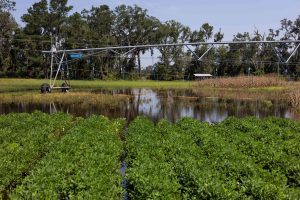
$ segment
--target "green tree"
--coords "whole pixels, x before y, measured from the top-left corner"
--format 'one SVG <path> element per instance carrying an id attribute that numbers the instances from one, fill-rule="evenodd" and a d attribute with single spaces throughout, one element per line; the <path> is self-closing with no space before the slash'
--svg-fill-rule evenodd
<path id="1" fill-rule="evenodd" d="M 68 0 L 50 0 L 49 11 L 49 16 L 48 23 L 50 24 L 50 28 L 54 29 L 56 34 L 65 34 L 61 32 L 61 30 L 65 24 L 69 13 L 73 8 L 73 6 L 67 6 L 68 2 Z"/>
<path id="2" fill-rule="evenodd" d="M 156 32 L 160 23 L 156 18 L 148 15 L 148 11 L 136 5 L 133 6 L 135 7 L 122 5 L 117 7 L 116 7 L 115 11 L 116 17 L 114 25 L 114 34 L 117 39 L 117 43 L 120 45 L 130 45 L 145 44 L 154 43 L 156 40 Z M 141 69 L 141 65 L 140 54 L 145 52 L 149 49 L 136 49 L 129 55 L 130 59 L 135 58 L 137 59 L 138 67 L 138 72 L 140 75 Z M 135 65 L 130 64 L 131 67 L 127 67 L 127 70 L 132 71 Z"/>
<path id="3" fill-rule="evenodd" d="M 14 33 L 16 32 L 18 27 L 16 22 L 10 12 L 12 10 L 14 10 L 15 2 L 7 0 L 3 0 L 5 1 L 0 1 L 0 53 L 0 70 L 2 71 L 6 71 L 10 67 L 12 67 L 12 71 L 16 71 L 15 70 L 14 66 L 12 66 L 11 51 L 13 47 L 12 46 L 12 42 Z"/>
<path id="4" fill-rule="evenodd" d="M 194 50 L 194 51 L 197 56 L 193 56 L 193 59 L 189 65 L 185 72 L 188 77 L 193 77 L 194 72 L 195 73 L 214 73 L 216 67 L 217 67 L 215 63 L 215 54 L 214 49 L 211 49 L 209 53 L 205 55 L 205 56 L 201 61 L 197 60 L 207 51 L 209 47 L 201 45 L 197 45 Z M 214 38 L 215 41 L 221 41 L 223 37 L 223 35 L 220 31 L 214 35 L 213 32 L 213 26 L 209 25 L 208 23 L 204 23 L 200 28 L 198 31 L 193 31 L 190 38 L 190 42 L 206 42 Z"/>
<path id="5" fill-rule="evenodd" d="M 300 14 L 297 19 L 294 21 L 286 19 L 281 20 L 281 27 L 279 30 L 283 36 L 281 39 L 284 40 L 300 40 Z M 300 75 L 299 64 L 298 64 L 300 60 L 300 49 L 298 49 L 295 54 L 293 58 L 290 60 L 289 64 L 284 66 L 284 72 L 286 72 L 294 76 L 298 76 Z M 282 44 L 279 46 L 279 50 L 283 58 L 287 58 L 290 54 L 290 52 L 299 44 Z"/>
<path id="6" fill-rule="evenodd" d="M 101 5 L 98 7 L 92 7 L 91 11 L 86 10 L 82 11 L 83 18 L 86 20 L 89 30 L 86 36 L 87 41 L 92 44 L 95 44 L 99 46 L 112 46 L 116 45 L 116 39 L 113 33 L 113 29 L 115 17 L 115 13 L 111 10 L 109 6 L 105 5 Z M 90 64 L 93 68 L 97 70 L 97 73 L 95 73 L 95 76 L 103 79 L 109 74 L 113 74 L 113 68 L 111 63 L 116 62 L 117 58 L 113 57 L 112 52 L 103 52 L 98 56 L 94 56 L 89 58 Z"/>
<path id="7" fill-rule="evenodd" d="M 47 0 L 40 0 L 42 1 L 33 4 L 28 10 L 26 14 L 25 14 L 21 17 L 23 21 L 25 24 L 24 30 L 25 34 L 32 35 L 42 35 L 48 33 L 50 30 L 49 23 L 49 19 L 48 4 Z"/>
<path id="8" fill-rule="evenodd" d="M 172 78 L 181 79 L 183 78 L 186 65 L 186 58 L 189 56 L 185 54 L 183 46 L 167 46 L 163 47 L 158 48 L 161 54 L 159 67 L 161 72 L 165 73 L 162 75 L 163 79 L 168 80 Z M 189 41 L 191 33 L 190 28 L 185 26 L 179 22 L 172 20 L 170 20 L 161 25 L 158 29 L 157 33 L 158 43 L 183 43 Z M 168 76 L 172 75 L 173 77 Z"/>

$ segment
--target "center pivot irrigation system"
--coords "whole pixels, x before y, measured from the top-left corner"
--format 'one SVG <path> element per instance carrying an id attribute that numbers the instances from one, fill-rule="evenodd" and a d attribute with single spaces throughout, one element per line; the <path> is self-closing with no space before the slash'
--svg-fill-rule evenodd
<path id="1" fill-rule="evenodd" d="M 207 55 L 212 48 L 217 45 L 244 44 L 244 45 L 251 44 L 269 44 L 273 48 L 274 52 L 278 58 L 279 62 L 284 64 L 288 64 L 291 58 L 293 57 L 300 46 L 300 40 L 283 40 L 279 41 L 242 41 L 220 42 L 206 42 L 184 43 L 162 44 L 137 45 L 131 46 L 117 46 L 94 48 L 79 49 L 59 50 L 56 48 L 60 45 L 52 45 L 51 51 L 43 51 L 43 53 L 51 55 L 50 76 L 49 84 L 45 83 L 41 85 L 41 93 L 50 93 L 54 89 L 61 89 L 63 93 L 69 91 L 71 87 L 69 76 L 69 63 L 80 60 L 86 57 L 92 56 L 104 52 L 111 52 L 115 54 L 120 57 L 124 57 L 131 52 L 137 49 L 144 49 L 177 46 L 186 47 L 195 57 L 198 61 L 202 61 L 205 55 Z M 290 56 L 286 59 L 282 58 L 278 51 L 274 46 L 274 44 L 283 44 L 295 44 L 295 48 L 290 52 Z M 201 46 L 209 46 L 206 52 L 204 52 L 201 56 L 197 55 L 193 49 L 193 47 L 198 47 Z M 64 83 L 60 86 L 56 84 L 59 74 L 64 81 Z"/>

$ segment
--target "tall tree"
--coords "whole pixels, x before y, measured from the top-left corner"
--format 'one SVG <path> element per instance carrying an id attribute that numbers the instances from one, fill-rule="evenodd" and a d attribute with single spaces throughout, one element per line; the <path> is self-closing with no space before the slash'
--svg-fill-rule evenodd
<path id="1" fill-rule="evenodd" d="M 11 56 L 12 42 L 13 36 L 17 28 L 17 24 L 9 11 L 14 10 L 15 2 L 8 0 L 2 0 L 4 1 L 0 1 L 0 50 L 0 70 L 3 71 L 7 70 L 7 69 L 11 64 L 11 60 L 12 62 Z"/>
<path id="2" fill-rule="evenodd" d="M 118 44 L 123 45 L 145 44 L 154 42 L 156 38 L 155 33 L 157 30 L 160 23 L 157 19 L 148 15 L 148 11 L 136 5 L 130 6 L 121 5 L 121 6 L 116 7 L 115 12 L 116 16 L 114 30 L 114 35 L 116 36 Z M 138 68 L 138 72 L 141 73 L 141 66 L 140 53 L 145 53 L 146 49 L 136 49 L 130 55 L 131 59 L 133 58 L 137 58 Z M 129 70 L 131 71 L 134 69 L 130 68 L 135 66 L 131 64 Z"/>
<path id="3" fill-rule="evenodd" d="M 113 30 L 115 15 L 108 5 L 101 5 L 98 7 L 93 6 L 91 10 L 83 10 L 82 14 L 88 25 L 89 31 L 86 38 L 89 43 L 98 45 L 99 46 L 111 46 L 116 45 L 116 39 L 113 34 Z M 112 52 L 103 52 L 101 55 L 90 58 L 90 64 L 96 71 L 95 76 L 102 79 L 106 78 L 107 74 L 113 74 L 112 71 L 113 70 L 112 65 L 117 59 L 112 56 Z"/>
<path id="4" fill-rule="evenodd" d="M 47 0 L 42 0 L 38 2 L 33 4 L 28 10 L 26 14 L 25 14 L 21 17 L 23 21 L 24 23 L 25 21 L 25 26 L 24 30 L 25 34 L 32 35 L 41 35 L 46 34 L 50 31 L 49 20 L 48 4 Z"/>
<path id="5" fill-rule="evenodd" d="M 158 70 L 161 74 L 162 78 L 167 80 L 172 78 L 168 76 L 171 74 L 175 77 L 183 78 L 184 72 L 184 48 L 181 46 L 167 46 L 163 47 L 159 47 L 158 49 L 161 53 L 160 62 L 158 66 L 159 70 Z M 179 22 L 171 20 L 166 22 L 159 27 L 157 36 L 159 43 L 184 43 L 190 39 L 190 29 Z"/>
<path id="6" fill-rule="evenodd" d="M 300 40 L 300 14 L 297 19 L 294 21 L 286 19 L 281 20 L 281 27 L 279 30 L 282 34 L 283 35 L 282 40 Z M 295 53 L 294 57 L 290 60 L 290 64 L 284 66 L 284 72 L 286 72 L 290 74 L 290 75 L 299 76 L 300 74 L 299 66 L 300 58 L 300 49 L 298 49 Z M 279 47 L 281 54 L 282 57 L 287 58 L 293 50 L 298 44 L 281 44 Z"/>
<path id="7" fill-rule="evenodd" d="M 54 29 L 56 34 L 63 34 L 61 31 L 61 30 L 65 24 L 69 13 L 73 8 L 73 6 L 68 6 L 68 0 L 50 0 L 49 11 L 49 19 L 48 23 L 49 23 L 51 28 Z"/>
<path id="8" fill-rule="evenodd" d="M 185 73 L 190 77 L 192 77 L 194 73 L 212 73 L 215 67 L 214 60 L 214 50 L 210 50 L 209 54 L 208 54 L 200 61 L 197 59 L 200 57 L 207 51 L 209 47 L 207 46 L 198 46 L 198 44 L 194 50 L 198 57 L 194 56 L 194 58 L 189 65 Z M 215 40 L 221 40 L 223 37 L 222 33 L 219 30 L 219 34 L 213 35 L 213 26 L 209 25 L 209 23 L 204 23 L 200 28 L 197 32 L 197 30 L 193 31 L 190 38 L 190 42 L 206 42 L 210 40 L 214 37 Z"/>

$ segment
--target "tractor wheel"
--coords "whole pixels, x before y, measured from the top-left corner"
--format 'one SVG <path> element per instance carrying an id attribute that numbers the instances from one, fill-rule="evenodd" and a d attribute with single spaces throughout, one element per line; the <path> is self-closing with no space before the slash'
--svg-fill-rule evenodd
<path id="1" fill-rule="evenodd" d="M 62 87 L 61 90 L 63 93 L 69 92 L 69 88 L 70 89 L 68 84 L 66 83 L 64 83 L 60 86 Z"/>
<path id="2" fill-rule="evenodd" d="M 40 91 L 41 89 L 41 93 L 51 93 L 51 88 L 49 84 L 45 83 L 44 82 L 41 86 Z"/>

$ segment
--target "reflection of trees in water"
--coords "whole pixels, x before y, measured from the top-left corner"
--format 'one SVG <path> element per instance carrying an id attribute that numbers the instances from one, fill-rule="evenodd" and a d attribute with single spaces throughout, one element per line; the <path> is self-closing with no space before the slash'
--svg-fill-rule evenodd
<path id="1" fill-rule="evenodd" d="M 289 113 L 287 106 L 283 101 L 277 100 L 270 101 L 248 100 L 229 100 L 214 98 L 207 98 L 203 97 L 195 98 L 191 98 L 191 95 L 187 98 L 181 97 L 183 96 L 178 97 L 178 93 L 174 90 L 170 90 L 162 94 L 161 90 L 157 97 L 160 101 L 161 110 L 160 111 L 159 118 L 167 118 L 172 121 L 176 121 L 184 116 L 188 116 L 196 118 L 201 120 L 213 122 L 221 121 L 228 116 L 235 116 L 239 117 L 250 116 L 265 117 L 269 116 L 286 117 L 287 113 Z"/>
<path id="2" fill-rule="evenodd" d="M 185 116 L 192 117 L 200 120 L 212 122 L 218 122 L 224 120 L 226 117 L 231 116 L 241 117 L 248 116 L 265 117 L 269 116 L 286 117 L 289 112 L 285 103 L 279 100 L 268 101 L 254 100 L 240 100 L 224 99 L 200 97 L 195 97 L 191 98 L 191 93 L 187 92 L 179 92 L 175 90 L 161 91 L 163 90 L 154 90 L 136 89 L 138 90 L 122 91 L 122 92 L 133 96 L 135 98 L 128 98 L 127 102 L 120 103 L 116 106 L 112 107 L 101 105 L 78 104 L 64 105 L 59 104 L 58 110 L 52 102 L 52 110 L 71 113 L 77 116 L 82 116 L 87 117 L 94 114 L 99 114 L 107 116 L 111 118 L 120 117 L 126 117 L 129 121 L 140 115 L 145 115 L 151 118 L 155 121 L 164 118 L 174 122 Z M 148 95 L 151 93 L 155 94 L 155 96 Z"/>
<path id="3" fill-rule="evenodd" d="M 232 90 L 216 89 L 198 89 L 195 88 L 191 90 L 191 93 L 196 96 L 205 97 L 217 97 L 223 99 L 248 100 L 246 99 L 251 100 L 249 99 L 256 100 L 278 100 L 283 101 L 281 100 L 286 100 L 287 95 L 286 91 L 277 90 L 273 91 L 260 91 L 242 90 L 236 89 Z"/>

